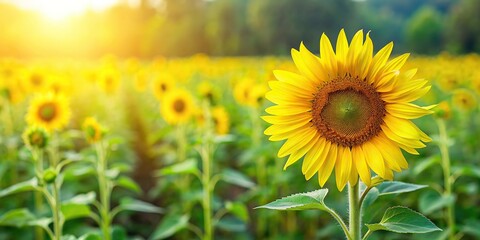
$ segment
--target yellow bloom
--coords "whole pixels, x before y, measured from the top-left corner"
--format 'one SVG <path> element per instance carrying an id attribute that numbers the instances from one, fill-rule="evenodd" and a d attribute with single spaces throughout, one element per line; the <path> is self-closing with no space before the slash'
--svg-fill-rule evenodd
<path id="1" fill-rule="evenodd" d="M 146 89 L 148 82 L 148 77 L 147 72 L 143 69 L 138 71 L 137 71 L 134 77 L 134 85 L 136 90 L 140 92 L 146 91 L 144 90 Z"/>
<path id="2" fill-rule="evenodd" d="M 217 106 L 212 109 L 212 117 L 213 123 L 215 127 L 215 132 L 220 135 L 224 135 L 228 133 L 229 132 L 230 122 L 229 116 L 225 109 L 223 107 Z"/>
<path id="3" fill-rule="evenodd" d="M 257 107 L 261 104 L 265 94 L 268 90 L 266 86 L 260 84 L 256 84 L 249 78 L 245 78 L 236 84 L 234 88 L 234 97 L 239 104 L 253 107 Z"/>
<path id="4" fill-rule="evenodd" d="M 100 141 L 103 137 L 105 133 L 105 131 L 104 127 L 99 124 L 96 119 L 92 117 L 87 117 L 84 121 L 82 125 L 82 128 L 85 133 L 86 138 L 88 142 L 93 143 Z"/>
<path id="5" fill-rule="evenodd" d="M 29 125 L 36 125 L 41 126 L 48 130 L 55 130 L 60 129 L 67 125 L 69 121 L 71 113 L 69 108 L 67 99 L 62 95 L 57 95 L 50 92 L 49 93 L 38 95 L 31 101 L 30 106 L 28 112 L 26 116 L 26 120 Z"/>
<path id="6" fill-rule="evenodd" d="M 347 182 L 355 185 L 359 177 L 367 185 L 371 184 L 371 170 L 384 179 L 393 179 L 393 172 L 409 168 L 400 148 L 412 154 L 419 154 L 415 149 L 426 146 L 421 142 L 431 141 L 429 137 L 413 124 L 411 120 L 431 113 L 432 106 L 422 107 L 409 103 L 424 95 L 430 88 L 425 79 L 413 79 L 417 69 L 400 71 L 410 54 L 405 54 L 389 60 L 394 43 L 389 43 L 373 56 L 373 44 L 367 32 L 365 41 L 363 31 L 357 31 L 349 46 L 345 33 L 342 29 L 338 36 L 335 53 L 328 37 L 324 33 L 320 40 L 320 57 L 311 53 L 302 43 L 299 50 L 292 49 L 292 56 L 299 73 L 278 70 L 274 72 L 278 81 L 269 81 L 270 90 L 265 97 L 277 105 L 265 109 L 272 116 L 263 116 L 264 120 L 273 125 L 265 130 L 265 135 L 271 135 L 270 140 L 275 141 L 286 140 L 278 153 L 279 157 L 289 156 L 285 168 L 296 162 L 303 156 L 302 172 L 307 180 L 317 173 L 319 184 L 323 186 L 335 168 L 336 183 L 339 190 L 343 189 Z"/>
<path id="7" fill-rule="evenodd" d="M 477 106 L 477 102 L 474 94 L 470 91 L 466 89 L 458 89 L 456 90 L 455 90 L 452 98 L 454 106 L 464 110 L 471 110 Z"/>
<path id="8" fill-rule="evenodd" d="M 108 94 L 112 94 L 119 88 L 120 82 L 120 75 L 116 69 L 109 67 L 105 68 L 104 68 L 100 74 L 100 78 L 98 79 L 98 83 L 101 88 L 104 92 Z"/>
<path id="9" fill-rule="evenodd" d="M 193 99 L 190 93 L 185 90 L 181 89 L 174 89 L 166 93 L 161 103 L 161 113 L 167 123 L 172 124 L 179 124 L 187 122 L 192 116 L 194 111 L 194 106 Z"/>
<path id="10" fill-rule="evenodd" d="M 435 116 L 439 117 L 437 118 L 449 119 L 451 116 L 451 109 L 449 104 L 447 101 L 443 101 L 439 103 L 435 109 Z"/>
<path id="11" fill-rule="evenodd" d="M 46 130 L 42 127 L 34 126 L 30 126 L 23 132 L 22 137 L 26 146 L 30 149 L 44 149 L 48 145 L 49 139 L 49 135 Z"/>
<path id="12" fill-rule="evenodd" d="M 161 101 L 167 92 L 174 88 L 174 83 L 173 78 L 171 75 L 167 74 L 162 74 L 164 75 L 159 76 L 154 80 L 153 85 L 153 92 L 157 100 Z"/>

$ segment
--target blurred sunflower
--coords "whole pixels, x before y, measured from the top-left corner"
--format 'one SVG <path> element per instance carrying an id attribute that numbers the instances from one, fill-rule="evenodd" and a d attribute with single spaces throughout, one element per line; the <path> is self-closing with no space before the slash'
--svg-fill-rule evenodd
<path id="1" fill-rule="evenodd" d="M 82 125 L 82 128 L 85 134 L 87 141 L 91 143 L 95 143 L 99 141 L 104 137 L 105 131 L 104 127 L 99 124 L 95 118 L 91 117 L 87 117 L 84 121 Z"/>
<path id="2" fill-rule="evenodd" d="M 34 126 L 29 126 L 24 132 L 22 135 L 23 140 L 26 146 L 30 149 L 43 149 L 48 145 L 49 139 L 49 135 L 46 130 L 42 127 Z"/>
<path id="3" fill-rule="evenodd" d="M 101 88 L 104 92 L 108 94 L 112 94 L 119 88 L 120 82 L 120 75 L 118 71 L 114 68 L 110 67 L 103 68 L 100 74 L 100 78 L 98 79 L 98 83 Z"/>
<path id="4" fill-rule="evenodd" d="M 320 41 L 320 57 L 314 55 L 301 43 L 299 51 L 292 49 L 292 58 L 300 74 L 278 70 L 273 72 L 278 80 L 269 82 L 270 90 L 265 97 L 277 105 L 267 108 L 266 112 L 273 116 L 263 116 L 264 121 L 273 124 L 264 131 L 272 141 L 286 140 L 278 153 L 279 157 L 289 156 L 284 168 L 286 168 L 304 156 L 302 171 L 308 181 L 317 172 L 319 184 L 323 187 L 335 167 L 336 184 L 338 189 L 342 190 L 348 181 L 354 186 L 360 178 L 367 185 L 371 184 L 371 170 L 384 179 L 393 180 L 393 171 L 400 171 L 409 167 L 400 149 L 404 150 L 412 154 L 419 154 L 415 149 L 426 146 L 421 142 L 431 141 L 429 137 L 413 124 L 411 120 L 431 113 L 432 106 L 422 107 L 409 103 L 424 95 L 430 88 L 425 79 L 413 79 L 417 69 L 400 71 L 410 54 L 405 54 L 389 60 L 394 43 L 389 43 L 373 57 L 373 44 L 367 32 L 365 42 L 363 31 L 357 31 L 349 45 L 344 30 L 340 30 L 335 53 L 327 35 L 322 34 Z"/>
<path id="5" fill-rule="evenodd" d="M 245 78 L 237 83 L 234 87 L 234 97 L 239 104 L 254 107 L 259 107 L 261 104 L 268 89 L 267 87 L 261 84 L 257 84 L 253 82 L 250 78 Z"/>
<path id="6" fill-rule="evenodd" d="M 142 69 L 136 72 L 134 76 L 134 85 L 136 90 L 140 92 L 146 91 L 144 90 L 146 89 L 148 82 L 148 76 L 146 70 Z"/>
<path id="7" fill-rule="evenodd" d="M 229 116 L 224 107 L 217 106 L 212 109 L 212 118 L 215 128 L 215 132 L 219 135 L 224 135 L 228 133 L 229 132 L 230 122 Z"/>
<path id="8" fill-rule="evenodd" d="M 57 130 L 62 128 L 69 123 L 71 113 L 69 108 L 67 99 L 62 95 L 57 95 L 50 92 L 49 93 L 38 95 L 31 101 L 26 118 L 27 123 L 30 125 L 34 125 L 41 126 L 50 131 L 53 130 Z"/>
<path id="9" fill-rule="evenodd" d="M 470 91 L 466 89 L 459 89 L 455 90 L 452 97 L 453 105 L 459 108 L 467 111 L 473 109 L 477 106 L 477 102 L 474 94 Z"/>
<path id="10" fill-rule="evenodd" d="M 174 82 L 171 75 L 162 75 L 155 78 L 155 79 L 153 83 L 153 92 L 157 100 L 161 101 L 167 92 L 174 88 Z"/>
<path id="11" fill-rule="evenodd" d="M 167 123 L 172 124 L 186 123 L 192 116 L 194 112 L 194 106 L 193 99 L 190 93 L 185 90 L 181 89 L 173 89 L 165 94 L 161 103 L 161 113 Z"/>

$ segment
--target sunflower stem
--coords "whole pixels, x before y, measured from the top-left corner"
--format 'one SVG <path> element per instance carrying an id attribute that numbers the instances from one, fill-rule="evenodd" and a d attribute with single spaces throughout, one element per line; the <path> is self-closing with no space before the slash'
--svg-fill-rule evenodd
<path id="1" fill-rule="evenodd" d="M 99 208 L 101 221 L 100 222 L 102 232 L 103 236 L 103 239 L 107 240 L 111 240 L 110 227 L 111 222 L 110 205 L 110 185 L 108 180 L 106 176 L 106 170 L 108 169 L 107 164 L 105 150 L 102 142 L 98 142 L 100 143 L 95 144 L 97 155 L 97 166 L 96 166 L 98 181 L 101 207 Z"/>
<path id="2" fill-rule="evenodd" d="M 43 150 L 37 149 L 33 149 L 32 154 L 35 166 L 35 172 L 37 177 L 40 184 L 41 185 L 43 185 L 42 181 L 43 173 Z M 43 202 L 42 193 L 38 191 L 34 191 L 34 201 L 35 211 L 38 215 L 42 212 L 43 208 Z M 36 227 L 35 230 L 35 239 L 39 240 L 43 240 L 44 239 L 44 235 L 43 230 L 41 227 Z"/>
<path id="3" fill-rule="evenodd" d="M 211 240 L 213 237 L 212 212 L 211 204 L 211 200 L 213 188 L 211 184 L 211 166 L 213 143 L 213 127 L 211 121 L 211 117 L 209 109 L 207 104 L 204 104 L 204 111 L 206 122 L 206 129 L 204 141 L 201 150 L 202 166 L 203 164 L 202 173 L 203 196 L 204 226 L 204 233 L 203 240 Z"/>
<path id="4" fill-rule="evenodd" d="M 347 226 L 340 216 L 332 209 L 328 207 L 325 208 L 325 209 L 339 224 L 344 232 L 345 235 L 348 240 L 352 240 L 352 238 L 349 231 Z"/>
<path id="5" fill-rule="evenodd" d="M 440 138 L 439 145 L 442 161 L 442 165 L 444 178 L 444 195 L 448 196 L 452 196 L 452 187 L 453 183 L 451 173 L 451 167 L 449 155 L 448 144 L 448 138 L 445 121 L 442 119 L 438 119 L 436 120 L 439 130 L 439 134 Z M 455 231 L 456 227 L 455 218 L 454 202 L 447 204 L 446 211 L 447 223 L 450 229 L 449 234 L 449 239 L 452 240 L 456 239 L 455 236 Z"/>
<path id="6" fill-rule="evenodd" d="M 348 186 L 349 206 L 349 232 L 352 240 L 360 240 L 361 238 L 361 209 L 359 195 L 359 188 L 360 184 L 356 183 L 353 187 L 349 182 Z"/>

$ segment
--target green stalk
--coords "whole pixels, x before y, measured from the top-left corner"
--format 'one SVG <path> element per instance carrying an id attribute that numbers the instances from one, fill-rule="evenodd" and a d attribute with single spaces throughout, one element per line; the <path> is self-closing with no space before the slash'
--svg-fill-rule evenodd
<path id="1" fill-rule="evenodd" d="M 203 167 L 202 172 L 203 197 L 204 225 L 204 233 L 203 240 L 211 240 L 213 237 L 212 214 L 211 203 L 211 197 L 213 189 L 213 186 L 211 186 L 211 168 L 212 146 L 212 129 L 211 118 L 208 106 L 204 106 L 204 110 L 206 122 L 206 131 L 204 141 L 201 152 L 202 163 Z"/>
<path id="2" fill-rule="evenodd" d="M 60 218 L 61 208 L 61 204 L 59 192 L 59 187 L 56 181 L 55 180 L 52 186 L 53 196 L 53 204 L 52 208 L 53 214 L 53 222 L 54 230 L 55 240 L 60 240 L 62 235 L 62 222 Z"/>
<path id="3" fill-rule="evenodd" d="M 442 119 L 438 119 L 436 120 L 439 130 L 439 138 L 440 136 L 439 146 L 442 160 L 442 164 L 444 179 L 444 187 L 445 191 L 444 194 L 448 196 L 452 196 L 452 187 L 453 183 L 451 173 L 451 165 L 449 156 L 449 152 L 447 142 L 448 144 L 448 138 L 445 121 Z M 447 223 L 449 227 L 449 240 L 455 240 L 455 231 L 456 229 L 454 203 L 448 204 L 446 209 L 447 213 L 446 215 L 447 219 Z"/>
<path id="4" fill-rule="evenodd" d="M 361 208 L 359 194 L 359 187 L 360 185 L 357 181 L 357 184 L 353 186 L 349 183 L 348 185 L 349 207 L 349 232 L 352 240 L 360 240 L 361 238 Z"/>
<path id="5" fill-rule="evenodd" d="M 43 175 L 43 151 L 38 149 L 33 149 L 32 154 L 35 166 L 35 173 L 39 182 L 42 186 L 43 187 L 42 179 Z M 43 209 L 43 200 L 42 193 L 38 191 L 34 191 L 34 202 L 35 210 L 37 214 L 40 213 Z M 44 238 L 43 229 L 40 227 L 36 227 L 35 230 L 35 239 L 39 240 L 43 240 Z"/>
<path id="6" fill-rule="evenodd" d="M 106 161 L 104 148 L 101 142 L 96 144 L 97 158 L 97 167 L 96 167 L 99 186 L 100 202 L 101 206 L 99 210 L 101 219 L 101 228 L 103 236 L 103 239 L 107 240 L 111 240 L 110 227 L 111 222 L 110 209 L 110 192 L 108 180 L 106 177 L 107 163 Z"/>

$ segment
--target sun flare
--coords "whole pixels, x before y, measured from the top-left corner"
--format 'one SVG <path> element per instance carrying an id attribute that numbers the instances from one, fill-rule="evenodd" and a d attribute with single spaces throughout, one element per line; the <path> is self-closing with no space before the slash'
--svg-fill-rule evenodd
<path id="1" fill-rule="evenodd" d="M 77 0 L 73 1 L 57 0 L 25 0 L 21 1 L 17 1 L 11 2 L 23 8 L 35 11 L 39 13 L 47 19 L 56 21 L 63 20 L 71 16 L 77 15 L 89 10 L 99 11 L 109 7 L 117 3 L 119 0 Z"/>

